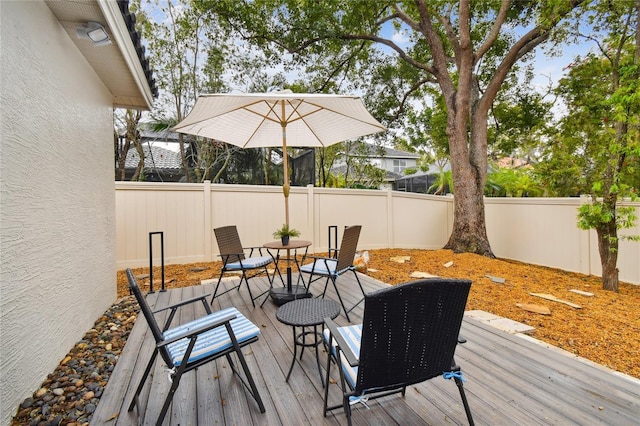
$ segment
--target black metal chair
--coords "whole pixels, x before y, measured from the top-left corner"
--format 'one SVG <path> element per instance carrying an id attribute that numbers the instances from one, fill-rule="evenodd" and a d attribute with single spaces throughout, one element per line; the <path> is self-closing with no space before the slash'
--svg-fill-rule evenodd
<path id="1" fill-rule="evenodd" d="M 255 300 L 267 293 L 271 289 L 274 276 L 270 277 L 267 268 L 274 260 L 270 255 L 262 256 L 261 247 L 243 247 L 236 226 L 231 225 L 214 229 L 215 234 L 218 246 L 223 263 L 220 275 L 211 300 L 212 305 L 216 296 L 222 295 L 234 289 L 239 289 L 243 281 L 246 283 L 248 289 L 252 304 L 255 308 Z M 266 274 L 271 288 L 253 298 L 249 283 L 249 279 L 263 272 Z M 242 276 L 238 285 L 223 292 L 218 295 L 218 290 L 224 274 L 229 272 L 241 272 Z M 253 270 L 258 270 L 253 275 L 247 275 L 247 271 Z M 245 250 L 249 250 L 249 255 L 245 256 Z M 253 255 L 256 250 L 258 251 L 258 256 Z"/>
<path id="2" fill-rule="evenodd" d="M 234 308 L 229 308 L 213 313 L 206 301 L 207 295 L 192 298 L 156 311 L 152 311 L 138 286 L 131 270 L 127 268 L 126 272 L 130 289 L 137 300 L 156 342 L 156 345 L 132 400 L 128 408 L 129 413 L 136 406 L 140 406 L 138 397 L 159 353 L 169 369 L 169 378 L 171 385 L 156 423 L 161 425 L 183 374 L 218 358 L 225 356 L 234 372 L 256 401 L 262 414 L 266 411 L 242 352 L 241 348 L 257 341 L 261 330 Z M 169 327 L 179 307 L 199 301 L 203 302 L 207 314 L 203 317 L 170 329 Z M 158 326 L 154 314 L 171 309 L 162 331 Z M 236 368 L 230 355 L 235 352 L 244 372 L 244 379 Z"/>
<path id="3" fill-rule="evenodd" d="M 395 393 L 401 393 L 404 397 L 407 386 L 422 382 L 438 376 L 454 379 L 459 391 L 469 423 L 473 425 L 472 415 L 464 391 L 461 369 L 454 362 L 454 355 L 471 281 L 448 279 L 427 279 L 394 286 L 365 295 L 363 324 L 339 327 L 329 318 L 325 319 L 328 328 L 324 332 L 324 340 L 328 347 L 328 357 L 326 377 L 329 384 L 331 363 L 335 362 L 338 366 L 342 391 L 342 404 L 328 407 L 329 385 L 325 388 L 324 413 L 342 407 L 351 426 L 351 405 Z"/>
<path id="4" fill-rule="evenodd" d="M 335 290 L 346 316 L 347 320 L 350 321 L 348 313 L 364 300 L 365 293 L 355 269 L 354 262 L 357 246 L 361 229 L 361 225 L 350 226 L 345 228 L 340 248 L 337 252 L 337 257 L 328 257 L 306 256 L 314 260 L 312 263 L 306 264 L 299 268 L 300 273 L 305 273 L 310 274 L 307 286 L 308 291 L 312 283 L 322 278 L 326 277 L 325 286 L 321 296 L 325 296 L 329 281 L 332 282 Z M 352 271 L 363 296 L 358 302 L 349 309 L 347 309 L 341 296 L 336 283 L 337 278 L 349 271 Z"/>

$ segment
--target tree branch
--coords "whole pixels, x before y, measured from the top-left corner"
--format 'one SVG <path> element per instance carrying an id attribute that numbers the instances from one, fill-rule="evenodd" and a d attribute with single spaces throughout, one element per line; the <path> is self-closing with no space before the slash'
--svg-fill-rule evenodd
<path id="1" fill-rule="evenodd" d="M 489 106 L 495 97 L 505 79 L 512 67 L 521 57 L 530 52 L 537 46 L 548 39 L 551 34 L 551 29 L 567 14 L 586 0 L 571 0 L 567 12 L 559 14 L 549 17 L 547 26 L 538 25 L 523 36 L 513 45 L 497 68 L 491 80 L 487 86 L 484 94 L 480 100 L 478 108 L 488 112 Z"/>
<path id="2" fill-rule="evenodd" d="M 344 40 L 366 40 L 386 45 L 396 52 L 401 58 L 411 65 L 432 74 L 434 73 L 433 67 L 415 60 L 415 59 L 410 56 L 401 48 L 397 44 L 390 40 L 376 36 L 367 34 L 345 34 L 337 36 Z"/>
<path id="3" fill-rule="evenodd" d="M 474 64 L 492 47 L 496 40 L 499 35 L 501 27 L 505 20 L 510 6 L 510 0 L 503 0 L 499 11 L 495 21 L 487 38 L 484 43 L 480 46 L 474 56 Z"/>
<path id="4" fill-rule="evenodd" d="M 457 59 L 459 57 L 461 48 L 456 34 L 451 22 L 450 18 L 452 9 L 450 7 L 443 16 L 438 16 L 437 18 L 443 26 L 448 39 L 451 44 L 454 51 L 454 55 Z"/>
<path id="5" fill-rule="evenodd" d="M 424 84 L 431 83 L 435 83 L 435 81 L 432 77 L 428 77 L 415 82 L 412 86 L 408 91 L 406 91 L 401 101 L 397 111 L 391 118 L 394 120 L 398 119 L 404 111 L 404 107 L 409 99 L 410 95 L 414 92 L 421 88 Z"/>
<path id="6" fill-rule="evenodd" d="M 420 17 L 420 21 L 418 29 L 425 37 L 430 47 L 433 60 L 432 73 L 438 81 L 444 93 L 455 94 L 455 88 L 447 69 L 447 56 L 445 53 L 443 44 L 433 26 L 431 22 L 431 15 L 426 5 L 425 0 L 416 0 L 416 5 L 418 9 Z M 449 107 L 454 107 L 454 105 L 450 104 L 450 100 L 445 99 Z"/>
<path id="7" fill-rule="evenodd" d="M 421 29 L 419 23 L 414 20 L 408 15 L 402 9 L 399 5 L 394 3 L 393 7 L 396 11 L 396 13 L 397 17 L 409 26 L 415 31 L 417 32 L 421 32 Z"/>
<path id="8" fill-rule="evenodd" d="M 333 69 L 325 80 L 326 81 L 322 84 L 320 92 L 323 92 L 326 87 L 330 82 L 338 73 L 344 66 L 346 64 L 354 57 L 365 48 L 365 42 L 363 41 L 358 49 L 351 54 L 338 64 L 338 66 Z"/>

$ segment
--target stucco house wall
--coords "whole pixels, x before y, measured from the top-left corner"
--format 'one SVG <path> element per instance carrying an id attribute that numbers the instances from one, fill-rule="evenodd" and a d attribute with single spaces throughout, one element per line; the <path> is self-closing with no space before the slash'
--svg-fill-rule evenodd
<path id="1" fill-rule="evenodd" d="M 1 53 L 0 251 L 0 424 L 8 424 L 22 400 L 33 393 L 74 345 L 116 298 L 115 267 L 115 205 L 113 171 L 113 96 L 77 48 L 47 5 L 40 1 L 1 1 L 0 6 Z"/>

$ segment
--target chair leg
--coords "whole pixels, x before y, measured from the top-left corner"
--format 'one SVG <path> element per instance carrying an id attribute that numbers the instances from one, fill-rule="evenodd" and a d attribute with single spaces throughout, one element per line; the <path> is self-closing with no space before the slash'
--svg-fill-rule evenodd
<path id="1" fill-rule="evenodd" d="M 267 266 L 265 266 L 264 269 L 266 275 L 268 279 L 269 284 L 269 288 L 255 297 L 253 300 L 258 299 L 262 296 L 266 294 L 266 296 L 260 304 L 260 307 L 264 307 L 263 306 L 267 299 L 268 301 L 269 295 L 270 293 L 273 288 L 273 281 L 275 278 L 275 271 L 273 276 L 271 277 L 269 276 Z"/>
<path id="2" fill-rule="evenodd" d="M 183 364 L 181 365 L 173 376 L 172 379 L 171 386 L 167 395 L 161 411 L 156 422 L 156 426 L 161 426 L 171 403 L 174 395 L 179 385 L 181 377 L 185 369 Z"/>
<path id="3" fill-rule="evenodd" d="M 353 271 L 355 277 L 363 296 L 360 300 L 349 309 L 348 312 L 350 312 L 355 308 L 361 303 L 364 301 L 366 293 L 365 292 L 360 281 L 355 269 Z"/>
<path id="4" fill-rule="evenodd" d="M 154 362 L 158 353 L 157 349 L 155 349 L 149 361 L 134 395 L 134 396 L 128 408 L 128 411 L 131 412 L 135 406 L 139 404 L 138 397 L 142 390 L 148 376 L 154 364 Z"/>
<path id="5" fill-rule="evenodd" d="M 329 281 L 331 278 L 332 277 L 328 276 L 325 282 L 325 286 L 323 291 L 322 294 L 322 298 L 324 298 L 325 297 L 328 286 Z"/>
<path id="6" fill-rule="evenodd" d="M 243 279 L 244 280 L 247 287 L 252 304 L 252 305 L 255 309 L 255 304 L 254 299 L 252 295 L 251 289 L 246 275 L 246 271 L 244 269 L 242 272 L 242 276 L 240 284 L 238 287 L 238 291 L 239 289 Z"/>
<path id="7" fill-rule="evenodd" d="M 213 303 L 218 291 L 218 289 L 222 281 L 221 282 L 224 273 L 224 269 L 222 269 L 216 286 L 211 300 L 210 305 L 213 305 Z"/>
<path id="8" fill-rule="evenodd" d="M 349 402 L 349 397 L 346 393 L 344 394 L 343 395 L 343 400 L 344 410 L 347 418 L 347 422 L 348 426 L 352 426 L 352 420 L 351 416 L 352 416 L 350 401 Z"/>
<path id="9" fill-rule="evenodd" d="M 324 400 L 323 415 L 325 418 L 328 410 L 328 397 L 330 382 L 330 371 L 332 358 L 332 354 L 330 344 L 325 343 L 325 347 L 327 354 L 326 380 L 325 381 L 326 384 L 324 394 Z"/>
<path id="10" fill-rule="evenodd" d="M 351 322 L 348 313 L 350 310 L 348 311 L 340 294 L 337 285 L 336 280 L 333 276 L 331 277 L 330 277 L 337 295 L 344 312 L 345 312 L 346 319 L 350 322 Z"/>
<path id="11" fill-rule="evenodd" d="M 463 384 L 462 380 L 460 378 L 454 377 L 455 382 L 458 387 L 459 391 L 465 410 L 466 415 L 470 426 L 474 426 L 474 423 L 469 405 L 464 391 Z"/>
<path id="12" fill-rule="evenodd" d="M 230 337 L 236 354 L 241 364 L 245 377 L 248 382 L 248 387 L 247 385 L 237 371 L 229 354 L 227 354 L 227 358 L 233 371 L 240 379 L 244 386 L 248 388 L 258 405 L 261 413 L 264 413 L 266 410 L 255 383 L 242 352 L 242 350 L 237 341 L 230 324 L 228 322 L 225 326 Z"/>

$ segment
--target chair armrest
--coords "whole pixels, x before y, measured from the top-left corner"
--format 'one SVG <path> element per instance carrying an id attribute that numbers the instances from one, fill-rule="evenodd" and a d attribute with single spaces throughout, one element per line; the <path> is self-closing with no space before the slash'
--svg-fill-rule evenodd
<path id="1" fill-rule="evenodd" d="M 305 257 L 308 259 L 328 260 L 335 260 L 335 258 L 331 257 L 320 256 L 308 255 Z"/>
<path id="2" fill-rule="evenodd" d="M 222 259 L 227 258 L 231 256 L 243 256 L 246 254 L 243 252 L 239 253 L 232 253 L 218 254 L 218 256 L 224 258 Z"/>
<path id="3" fill-rule="evenodd" d="M 336 323 L 328 317 L 323 319 L 325 323 L 330 332 L 331 338 L 335 340 L 339 349 L 344 355 L 348 363 L 353 367 L 359 365 L 359 360 L 353 352 L 350 347 L 338 331 L 338 327 Z"/>
<path id="4" fill-rule="evenodd" d="M 245 257 L 247 255 L 243 252 L 239 253 L 230 253 L 220 254 L 218 255 L 222 258 L 223 264 L 224 268 L 229 261 L 230 256 L 236 256 L 240 261 L 241 263 L 241 259 Z"/>
<path id="5" fill-rule="evenodd" d="M 260 256 L 263 256 L 262 251 L 262 249 L 265 247 L 259 246 L 254 246 L 252 247 L 243 247 L 244 250 L 249 250 L 249 257 L 253 257 L 253 254 L 254 250 L 257 250 Z"/>
<path id="6" fill-rule="evenodd" d="M 206 324 L 195 328 L 186 330 L 182 333 L 175 336 L 170 339 L 164 340 L 156 345 L 158 348 L 162 347 L 185 338 L 192 338 L 197 336 L 212 329 L 219 327 L 227 323 L 236 318 L 236 314 L 231 313 L 215 322 L 210 324 Z"/>
<path id="7" fill-rule="evenodd" d="M 170 309 L 176 308 L 192 303 L 199 301 L 204 300 L 212 294 L 203 294 L 205 295 L 198 296 L 188 299 L 182 301 L 165 307 L 157 310 L 153 311 L 154 314 Z"/>

